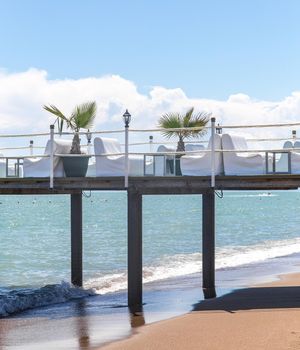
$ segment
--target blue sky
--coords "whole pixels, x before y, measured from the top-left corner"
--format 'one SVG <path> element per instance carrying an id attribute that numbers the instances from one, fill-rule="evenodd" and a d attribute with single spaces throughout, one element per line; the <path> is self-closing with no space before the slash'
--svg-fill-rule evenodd
<path id="1" fill-rule="evenodd" d="M 1 37 L 0 68 L 10 73 L 25 71 L 31 67 L 46 70 L 50 79 L 97 77 L 109 74 L 117 74 L 136 83 L 139 92 L 147 92 L 151 86 L 159 85 L 168 88 L 182 88 L 189 97 L 226 100 L 230 94 L 244 93 L 254 98 L 273 101 L 284 97 L 299 89 L 300 79 L 300 20 L 300 1 L 294 0 L 213 0 L 207 1 L 195 0 L 135 0 L 85 0 L 0 0 L 0 33 Z"/>

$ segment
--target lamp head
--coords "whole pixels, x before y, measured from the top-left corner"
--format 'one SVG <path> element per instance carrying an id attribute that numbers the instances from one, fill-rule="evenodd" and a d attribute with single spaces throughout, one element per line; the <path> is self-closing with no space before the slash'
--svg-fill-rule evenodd
<path id="1" fill-rule="evenodd" d="M 125 127 L 129 127 L 129 124 L 131 120 L 131 115 L 128 111 L 127 108 L 124 114 L 123 113 L 123 118 L 125 126 Z"/>
<path id="2" fill-rule="evenodd" d="M 88 130 L 86 134 L 87 140 L 89 145 L 91 143 L 92 135 L 92 134 L 88 128 Z"/>

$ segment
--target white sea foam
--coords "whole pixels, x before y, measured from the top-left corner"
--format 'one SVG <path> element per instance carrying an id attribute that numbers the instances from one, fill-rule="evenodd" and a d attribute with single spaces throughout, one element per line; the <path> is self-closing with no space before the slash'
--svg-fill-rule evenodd
<path id="1" fill-rule="evenodd" d="M 47 285 L 41 288 L 35 289 L 29 289 L 12 290 L 8 292 L 0 293 L 0 317 L 6 316 L 15 313 L 29 309 L 59 303 L 65 302 L 69 300 L 81 298 L 95 294 L 92 290 L 85 290 L 81 288 L 75 287 L 70 284 L 66 282 L 61 282 L 61 284 L 51 285 Z"/>
<path id="2" fill-rule="evenodd" d="M 295 253 L 300 252 L 300 238 L 294 238 L 296 239 L 273 241 L 266 241 L 260 244 L 249 246 L 241 246 L 221 248 L 217 249 L 216 256 L 216 269 L 231 268 L 253 263 L 262 262 L 273 258 L 285 256 Z M 156 265 L 150 266 L 145 266 L 143 270 L 143 279 L 144 283 L 152 282 L 174 277 L 177 277 L 200 272 L 202 268 L 201 259 L 201 253 L 196 253 L 192 254 L 182 254 L 162 258 Z M 117 291 L 122 290 L 127 288 L 127 276 L 125 272 L 110 274 L 89 280 L 84 286 L 94 289 L 97 294 L 104 294 Z"/>

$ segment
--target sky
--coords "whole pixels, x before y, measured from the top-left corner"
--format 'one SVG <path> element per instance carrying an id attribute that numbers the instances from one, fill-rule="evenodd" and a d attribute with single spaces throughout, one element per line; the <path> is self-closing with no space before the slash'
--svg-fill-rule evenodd
<path id="1" fill-rule="evenodd" d="M 47 131 L 52 118 L 41 108 L 45 104 L 55 104 L 67 113 L 78 103 L 93 99 L 98 103 L 97 129 L 121 128 L 121 116 L 127 107 L 133 116 L 132 127 L 155 127 L 161 114 L 173 111 L 183 111 L 192 106 L 199 110 L 210 112 L 222 123 L 229 124 L 298 121 L 300 112 L 300 19 L 300 0 L 163 0 L 42 0 L 0 0 L 0 109 L 1 133 L 16 132 Z"/>

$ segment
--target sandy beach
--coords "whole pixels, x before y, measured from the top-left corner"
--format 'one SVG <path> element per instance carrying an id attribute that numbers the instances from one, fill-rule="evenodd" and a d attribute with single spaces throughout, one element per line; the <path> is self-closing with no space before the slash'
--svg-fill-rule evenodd
<path id="1" fill-rule="evenodd" d="M 271 283 L 238 290 L 218 298 L 202 302 L 194 306 L 194 311 L 186 315 L 144 326 L 137 329 L 130 338 L 101 347 L 101 349 L 109 350 L 120 349 L 124 350 L 145 349 L 149 350 L 186 349 L 220 350 L 225 349 L 268 349 L 272 350 L 295 349 L 300 349 L 300 274 L 289 274 L 280 276 L 279 280 Z"/>

